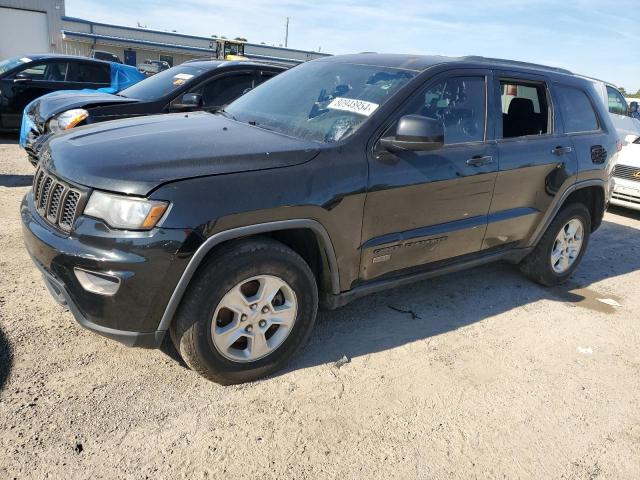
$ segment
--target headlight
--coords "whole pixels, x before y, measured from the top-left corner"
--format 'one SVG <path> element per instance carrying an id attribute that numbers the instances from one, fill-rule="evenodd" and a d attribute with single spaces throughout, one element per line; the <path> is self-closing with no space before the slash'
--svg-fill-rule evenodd
<path id="1" fill-rule="evenodd" d="M 91 195 L 87 204 L 83 214 L 104 220 L 110 226 L 114 228 L 126 229 L 147 230 L 154 227 L 167 210 L 169 202 L 151 200 L 104 193 L 99 191 L 94 191 Z"/>
<path id="2" fill-rule="evenodd" d="M 88 112 L 83 109 L 73 109 L 64 112 L 48 121 L 48 130 L 53 133 L 63 130 L 71 129 L 84 120 L 89 116 Z"/>

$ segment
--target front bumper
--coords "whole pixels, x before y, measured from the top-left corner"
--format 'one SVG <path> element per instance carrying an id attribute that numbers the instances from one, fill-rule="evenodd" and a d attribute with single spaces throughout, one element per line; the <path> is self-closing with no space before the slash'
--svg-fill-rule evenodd
<path id="1" fill-rule="evenodd" d="M 30 191 L 22 202 L 21 209 L 24 243 L 31 257 L 42 273 L 46 284 L 56 301 L 67 306 L 81 326 L 129 346 L 158 348 L 167 332 L 157 329 L 171 294 L 186 266 L 189 256 L 180 252 L 190 232 L 182 230 L 157 228 L 148 232 L 129 232 L 112 230 L 99 221 L 86 217 L 79 217 L 71 235 L 58 231 L 44 221 L 35 210 Z M 74 273 L 74 267 L 94 272 L 116 274 L 120 280 L 120 286 L 115 295 L 108 296 L 89 292 L 83 288 Z"/>
<path id="2" fill-rule="evenodd" d="M 640 181 L 629 180 L 616 177 L 614 177 L 614 183 L 611 195 L 610 204 L 636 210 L 640 210 Z"/>

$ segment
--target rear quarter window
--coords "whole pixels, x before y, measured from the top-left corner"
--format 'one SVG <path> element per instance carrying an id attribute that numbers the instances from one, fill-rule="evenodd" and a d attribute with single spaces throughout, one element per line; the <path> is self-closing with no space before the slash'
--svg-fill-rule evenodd
<path id="1" fill-rule="evenodd" d="M 560 110 L 564 124 L 565 129 L 565 133 L 570 133 L 589 132 L 599 130 L 599 125 L 598 118 L 591 102 L 587 94 L 582 90 L 577 88 L 557 85 L 555 89 L 558 98 Z"/>

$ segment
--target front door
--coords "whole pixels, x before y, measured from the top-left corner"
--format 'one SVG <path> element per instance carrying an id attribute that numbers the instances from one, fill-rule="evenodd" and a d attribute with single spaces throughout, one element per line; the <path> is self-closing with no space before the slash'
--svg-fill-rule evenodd
<path id="1" fill-rule="evenodd" d="M 12 129 L 19 129 L 21 124 L 23 110 L 31 101 L 41 96 L 56 90 L 64 89 L 66 85 L 65 81 L 68 65 L 68 61 L 57 60 L 55 61 L 32 62 L 24 65 L 22 69 L 8 78 L 2 80 L 2 92 L 6 99 L 5 108 L 1 110 L 3 128 Z"/>
<path id="2" fill-rule="evenodd" d="M 415 114 L 440 120 L 445 129 L 445 145 L 436 151 L 391 153 L 384 151 L 379 144 L 375 144 L 370 161 L 370 176 L 363 221 L 363 238 L 360 275 L 362 280 L 370 280 L 385 274 L 399 273 L 408 268 L 474 253 L 481 249 L 498 166 L 497 152 L 487 120 L 487 86 L 491 78 L 489 71 L 471 70 L 446 74 L 431 81 L 400 110 L 380 137 L 393 135 L 398 119 L 404 115 Z"/>

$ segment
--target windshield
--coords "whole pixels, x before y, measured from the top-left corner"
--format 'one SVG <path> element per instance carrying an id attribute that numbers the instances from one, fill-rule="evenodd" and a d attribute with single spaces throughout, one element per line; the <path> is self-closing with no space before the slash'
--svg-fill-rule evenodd
<path id="1" fill-rule="evenodd" d="M 193 81 L 208 69 L 191 66 L 180 65 L 161 72 L 119 92 L 121 96 L 143 100 L 155 100 L 163 97 L 182 86 Z"/>
<path id="2" fill-rule="evenodd" d="M 24 57 L 17 57 L 15 58 L 11 58 L 0 62 L 0 75 L 22 64 L 31 62 L 31 59 Z"/>
<path id="3" fill-rule="evenodd" d="M 315 61 L 298 66 L 271 79 L 229 105 L 223 112 L 237 120 L 295 137 L 329 143 L 340 141 L 351 135 L 383 104 L 414 76 L 414 72 L 381 67 Z"/>

